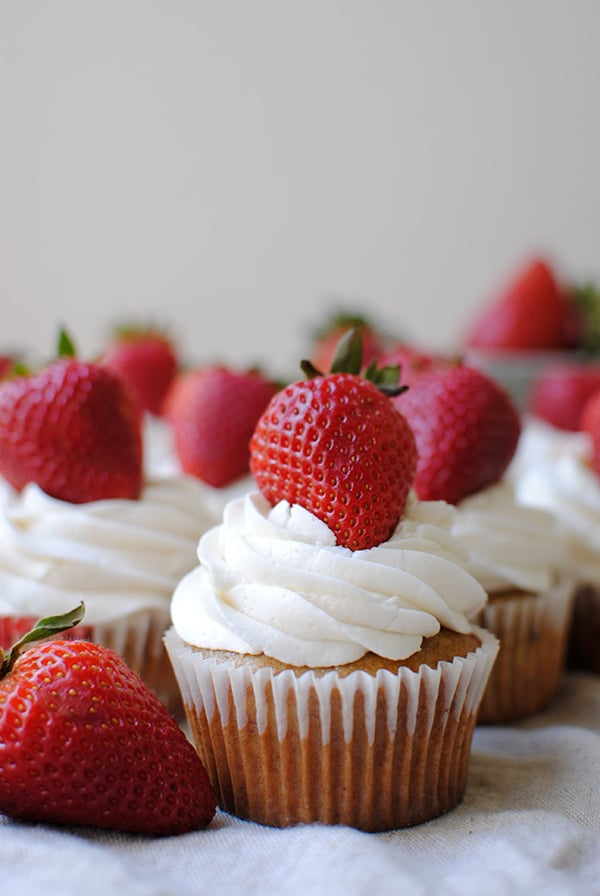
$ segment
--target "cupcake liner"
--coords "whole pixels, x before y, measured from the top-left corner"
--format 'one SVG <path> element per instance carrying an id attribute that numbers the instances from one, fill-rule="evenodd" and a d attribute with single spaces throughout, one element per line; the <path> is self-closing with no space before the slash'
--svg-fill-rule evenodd
<path id="1" fill-rule="evenodd" d="M 68 640 L 83 639 L 109 647 L 124 658 L 127 664 L 139 674 L 148 686 L 162 701 L 173 715 L 183 719 L 183 707 L 179 690 L 170 661 L 163 645 L 163 635 L 170 622 L 169 610 L 140 610 L 122 618 L 105 623 L 89 624 L 85 622 L 59 634 L 55 637 Z M 0 617 L 0 647 L 7 649 L 29 631 L 38 620 L 37 616 Z"/>
<path id="2" fill-rule="evenodd" d="M 501 647 L 481 702 L 478 721 L 483 724 L 497 724 L 522 718 L 535 713 L 547 706 L 556 694 L 564 668 L 568 626 L 574 590 L 573 582 L 562 579 L 556 586 L 541 594 L 514 593 L 504 596 L 496 596 L 488 602 L 476 620 L 500 640 Z"/>
<path id="3" fill-rule="evenodd" d="M 573 603 L 569 634 L 567 656 L 567 667 L 570 669 L 600 674 L 600 587 L 590 584 L 581 584 L 576 587 Z"/>
<path id="4" fill-rule="evenodd" d="M 142 610 L 108 623 L 99 623 L 90 625 L 90 639 L 111 649 L 123 657 L 127 664 L 140 675 L 146 684 L 159 698 L 174 716 L 183 718 L 183 709 L 180 693 L 169 658 L 164 648 L 163 639 L 164 633 L 170 622 L 169 610 Z"/>
<path id="5" fill-rule="evenodd" d="M 296 672 L 292 667 L 276 673 L 265 664 L 257 668 L 252 658 L 191 648 L 170 628 L 164 640 L 175 671 L 195 743 L 223 809 L 241 817 L 280 827 L 298 823 L 347 824 L 366 831 L 388 830 L 413 825 L 445 813 L 460 802 L 465 793 L 472 735 L 481 698 L 499 643 L 489 632 L 476 629 L 482 645 L 466 656 L 440 662 L 434 669 L 422 664 L 416 672 L 401 666 L 397 674 L 383 669 L 372 675 L 356 669 L 348 674 L 334 670 Z"/>

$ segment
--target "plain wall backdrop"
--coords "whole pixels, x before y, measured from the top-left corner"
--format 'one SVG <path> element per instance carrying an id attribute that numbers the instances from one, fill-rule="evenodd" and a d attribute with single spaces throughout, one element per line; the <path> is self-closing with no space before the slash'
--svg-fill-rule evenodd
<path id="1" fill-rule="evenodd" d="M 532 252 L 546 252 L 569 277 L 600 277 L 600 113 L 599 0 L 122 0 L 0 0 L 0 288 L 2 316 L 1 344 L 51 353 L 59 322 L 66 322 L 83 354 L 97 351 L 115 319 L 150 319 L 169 324 L 189 360 L 261 361 L 277 373 L 288 372 L 305 349 L 309 331 L 333 305 L 369 309 L 378 322 L 425 345 L 456 348 L 475 309 Z"/>

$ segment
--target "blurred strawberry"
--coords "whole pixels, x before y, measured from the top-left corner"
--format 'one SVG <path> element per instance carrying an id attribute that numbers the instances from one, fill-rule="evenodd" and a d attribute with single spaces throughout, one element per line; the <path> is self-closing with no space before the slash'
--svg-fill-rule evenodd
<path id="1" fill-rule="evenodd" d="M 564 288 L 558 282 L 549 264 L 541 259 L 534 259 L 521 270 L 513 281 L 480 314 L 466 340 L 469 347 L 491 349 L 562 349 L 571 345 L 568 329 L 572 329 L 571 312 Z"/>
<path id="2" fill-rule="evenodd" d="M 408 343 L 399 343 L 386 351 L 379 357 L 378 362 L 381 366 L 398 366 L 400 370 L 400 381 L 405 385 L 409 385 L 421 374 L 432 370 L 438 366 L 449 363 L 450 359 L 442 355 L 429 352 Z"/>
<path id="3" fill-rule="evenodd" d="M 349 331 L 355 329 L 359 331 L 362 339 L 362 349 L 363 363 L 366 368 L 378 358 L 383 351 L 384 346 L 383 339 L 371 322 L 361 315 L 349 312 L 337 312 L 325 322 L 324 326 L 317 331 L 311 353 L 311 360 L 317 370 L 324 372 L 330 371 L 339 342 L 343 335 Z"/>
<path id="4" fill-rule="evenodd" d="M 578 431 L 583 408 L 590 396 L 600 389 L 600 361 L 597 365 L 569 362 L 562 362 L 547 365 L 533 382 L 529 394 L 527 410 L 534 415 L 557 428 L 570 431 Z"/>
<path id="5" fill-rule="evenodd" d="M 101 357 L 101 364 L 115 371 L 126 381 L 139 403 L 142 409 L 156 415 L 160 415 L 167 390 L 179 367 L 179 362 L 173 342 L 167 335 L 155 329 L 138 329 L 132 327 L 119 329 Z"/>
<path id="6" fill-rule="evenodd" d="M 493 380 L 475 368 L 456 363 L 434 369 L 417 377 L 404 395 L 393 400 L 414 432 L 417 449 L 417 467 L 414 488 L 421 500 L 444 500 L 453 504 L 499 480 L 513 457 L 520 433 L 520 422 L 518 412 L 506 392 Z"/>
<path id="7" fill-rule="evenodd" d="M 596 473 L 600 476 L 600 388 L 590 396 L 583 407 L 580 419 L 579 429 L 583 432 L 587 433 L 591 438 L 592 448 L 592 466 Z"/>
<path id="8" fill-rule="evenodd" d="M 42 490 L 53 497 L 74 503 L 80 503 L 108 498 L 138 498 L 142 483 L 142 452 L 140 411 L 121 379 L 108 368 L 67 356 L 54 361 L 37 373 L 9 378 L 0 383 L 0 473 L 15 489 L 20 490 L 29 482 L 36 482 Z M 74 351 L 68 339 L 61 333 L 62 352 L 67 353 Z"/>
<path id="9" fill-rule="evenodd" d="M 8 354 L 0 355 L 0 380 L 7 378 L 13 370 L 17 359 Z"/>
<path id="10" fill-rule="evenodd" d="M 164 414 L 173 427 L 175 448 L 183 471 L 200 479 L 214 487 L 223 487 L 249 472 L 249 442 L 256 423 L 278 386 L 256 371 L 237 372 L 220 365 L 215 365 L 180 373 L 174 380 L 165 399 Z"/>

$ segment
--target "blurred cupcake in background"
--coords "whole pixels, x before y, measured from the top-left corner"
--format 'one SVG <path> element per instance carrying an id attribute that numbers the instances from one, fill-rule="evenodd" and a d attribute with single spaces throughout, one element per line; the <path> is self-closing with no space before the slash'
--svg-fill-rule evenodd
<path id="1" fill-rule="evenodd" d="M 506 475 L 517 448 L 521 430 L 519 412 L 510 397 L 492 378 L 467 364 L 442 364 L 416 378 L 405 395 L 396 400 L 415 432 L 418 454 L 415 490 L 422 500 L 446 500 L 456 507 L 452 533 L 470 553 L 468 567 L 488 593 L 489 600 L 476 619 L 500 639 L 500 651 L 482 701 L 478 720 L 492 724 L 529 715 L 545 706 L 556 692 L 562 671 L 573 586 L 565 572 L 563 543 L 558 533 L 553 533 L 553 516 L 519 506 Z"/>

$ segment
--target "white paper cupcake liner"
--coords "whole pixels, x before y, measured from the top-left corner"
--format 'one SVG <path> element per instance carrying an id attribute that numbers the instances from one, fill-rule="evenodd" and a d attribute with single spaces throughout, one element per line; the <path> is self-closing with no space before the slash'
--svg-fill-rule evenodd
<path id="1" fill-rule="evenodd" d="M 281 826 L 302 822 L 344 823 L 366 830 L 386 830 L 419 823 L 452 809 L 464 796 L 472 735 L 482 694 L 498 649 L 497 640 L 486 631 L 476 629 L 482 645 L 467 656 L 441 662 L 434 668 L 423 665 L 416 672 L 402 666 L 396 674 L 383 669 L 373 675 L 357 670 L 343 676 L 334 670 L 322 672 L 285 670 L 278 672 L 236 655 L 197 650 L 185 644 L 171 628 L 165 638 L 197 748 L 217 793 L 219 803 L 226 811 L 267 824 Z"/>

